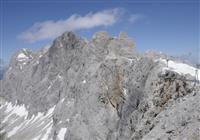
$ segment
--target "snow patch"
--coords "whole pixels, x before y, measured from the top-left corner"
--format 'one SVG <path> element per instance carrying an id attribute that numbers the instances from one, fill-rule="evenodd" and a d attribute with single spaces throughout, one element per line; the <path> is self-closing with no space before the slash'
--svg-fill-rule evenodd
<path id="1" fill-rule="evenodd" d="M 176 72 L 183 75 L 189 74 L 197 79 L 198 78 L 199 78 L 200 78 L 200 69 L 198 69 L 187 64 L 176 62 L 169 60 L 168 63 L 168 67 L 164 67 L 163 69 L 164 71 L 167 70 L 175 71 Z M 163 63 L 167 66 L 167 60 L 165 59 L 160 59 L 159 61 Z M 200 80 L 200 79 L 199 79 L 197 80 Z"/>
<path id="2" fill-rule="evenodd" d="M 20 106 L 16 106 L 16 107 L 13 111 L 12 113 L 14 113 L 19 116 L 21 117 L 26 116 L 28 115 L 28 111 L 26 109 L 24 105 Z"/>
<path id="3" fill-rule="evenodd" d="M 53 112 L 56 106 L 54 105 L 53 107 L 48 110 L 47 116 L 51 115 Z"/>
<path id="4" fill-rule="evenodd" d="M 36 61 L 36 65 L 40 64 L 39 63 L 39 61 Z"/>
<path id="5" fill-rule="evenodd" d="M 63 45 L 60 41 L 60 46 L 62 49 Z"/>
<path id="6" fill-rule="evenodd" d="M 25 61 L 29 59 L 30 58 L 23 53 L 20 53 L 17 57 L 18 61 L 23 62 L 21 61 Z"/>
<path id="7" fill-rule="evenodd" d="M 11 131 L 6 135 L 9 137 L 10 137 L 16 133 L 21 127 L 21 125 L 15 127 L 11 130 L 13 131 Z"/>
<path id="8" fill-rule="evenodd" d="M 61 103 L 64 102 L 65 98 L 64 97 L 61 101 Z"/>
<path id="9" fill-rule="evenodd" d="M 49 136 L 50 132 L 51 134 L 52 125 L 53 124 L 49 125 L 44 136 L 43 136 L 42 140 L 48 140 Z M 64 140 L 64 139 L 63 138 L 63 140 Z"/>
<path id="10" fill-rule="evenodd" d="M 134 59 L 132 59 L 128 58 L 130 64 L 132 64 Z"/>
<path id="11" fill-rule="evenodd" d="M 56 77 L 58 77 L 58 79 L 62 79 L 63 78 L 60 74 Z"/>
<path id="12" fill-rule="evenodd" d="M 30 128 L 36 127 L 40 127 L 40 126 L 44 128 L 41 132 L 38 133 L 37 137 L 29 138 L 34 140 L 39 139 L 40 135 L 41 137 L 43 133 L 45 133 L 41 139 L 44 140 L 49 140 L 49 136 L 51 132 L 53 122 L 52 118 L 53 112 L 56 106 L 54 106 L 47 111 L 47 113 L 43 113 L 39 112 L 37 115 L 33 115 L 32 117 L 28 119 L 27 116 L 28 116 L 28 112 L 25 107 L 25 105 L 13 105 L 12 103 L 8 102 L 5 103 L 5 104 L 0 107 L 0 109 L 5 108 L 5 110 L 3 110 L 5 114 L 5 118 L 3 119 L 2 124 L 6 123 L 8 125 L 6 126 L 11 126 L 15 121 L 23 119 L 22 120 L 22 122 L 18 125 L 13 127 L 13 129 L 9 131 L 8 132 L 7 134 L 8 138 L 14 138 L 16 134 L 19 134 L 22 130 L 26 130 Z"/>
<path id="13" fill-rule="evenodd" d="M 52 86 L 52 83 L 51 81 L 48 87 L 48 91 Z"/>
<path id="14" fill-rule="evenodd" d="M 16 57 L 20 59 L 21 58 L 27 58 L 27 56 L 23 53 L 21 53 Z"/>
<path id="15" fill-rule="evenodd" d="M 67 128 L 61 128 L 61 129 L 58 134 L 58 139 L 60 140 L 64 140 L 64 137 L 67 130 Z"/>
<path id="16" fill-rule="evenodd" d="M 127 89 L 123 88 L 123 92 L 124 96 L 127 96 Z"/>
<path id="17" fill-rule="evenodd" d="M 70 120 L 71 119 L 66 119 L 66 122 L 69 122 Z"/>
<path id="18" fill-rule="evenodd" d="M 20 105 L 12 105 L 12 103 L 7 103 L 7 101 L 5 105 L 6 107 L 6 111 L 5 112 L 9 114 L 4 118 L 3 123 L 8 121 L 9 117 L 14 114 L 20 117 L 25 117 L 25 119 L 28 115 L 28 112 L 25 107 L 24 105 L 18 106 Z"/>

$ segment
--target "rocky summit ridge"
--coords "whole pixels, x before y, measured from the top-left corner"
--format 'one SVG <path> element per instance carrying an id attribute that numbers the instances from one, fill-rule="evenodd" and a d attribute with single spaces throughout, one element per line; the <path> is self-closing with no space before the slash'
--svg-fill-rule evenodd
<path id="1" fill-rule="evenodd" d="M 175 69 L 166 64 L 166 60 L 155 57 L 140 54 L 135 51 L 135 42 L 124 33 L 120 33 L 119 37 L 113 37 L 105 32 L 97 32 L 89 41 L 78 36 L 71 32 L 67 32 L 55 39 L 51 47 L 46 47 L 38 52 L 33 52 L 27 49 L 23 49 L 14 55 L 7 70 L 3 80 L 1 80 L 0 103 L 0 135 L 1 139 L 16 140 L 116 140 L 175 140 L 189 139 L 199 140 L 200 136 L 200 92 L 199 83 L 196 78 L 195 69 L 198 75 L 199 70 L 185 64 L 173 65 L 177 62 L 168 62 L 174 66 L 182 65 L 191 71 L 182 72 Z"/>

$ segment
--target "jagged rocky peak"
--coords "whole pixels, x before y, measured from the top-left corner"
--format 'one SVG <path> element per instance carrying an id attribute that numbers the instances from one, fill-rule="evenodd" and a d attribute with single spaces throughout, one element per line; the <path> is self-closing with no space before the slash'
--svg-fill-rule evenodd
<path id="1" fill-rule="evenodd" d="M 45 45 L 40 51 L 41 54 L 43 54 L 47 53 L 50 47 L 50 45 Z"/>
<path id="2" fill-rule="evenodd" d="M 102 59 L 105 58 L 105 55 L 109 55 L 109 58 L 114 58 L 123 55 L 134 55 L 133 53 L 135 48 L 135 44 L 133 40 L 127 36 L 125 32 L 120 33 L 119 37 L 115 38 L 111 36 L 106 32 L 105 31 L 101 31 L 95 33 L 90 41 L 88 41 L 76 35 L 72 32 L 66 32 L 57 38 L 55 40 L 49 50 L 49 57 L 52 59 L 59 59 L 58 57 L 62 56 L 65 60 L 65 57 L 73 55 L 78 55 L 82 56 L 84 55 L 91 56 L 92 54 L 98 56 L 98 59 Z M 78 50 L 75 53 L 74 50 Z"/>
<path id="3" fill-rule="evenodd" d="M 48 53 L 50 58 L 52 58 L 56 55 L 59 56 L 59 55 L 61 56 L 67 53 L 70 53 L 70 51 L 76 50 L 76 49 L 84 47 L 86 43 L 85 39 L 82 38 L 76 35 L 75 33 L 71 32 L 66 32 L 64 33 L 60 36 L 56 38 L 53 42 L 52 46 L 49 49 L 49 53 Z"/>
<path id="4" fill-rule="evenodd" d="M 74 46 L 81 41 L 83 40 L 79 37 L 77 36 L 76 35 L 76 34 L 72 32 L 66 32 L 64 33 L 60 36 L 54 40 L 52 47 L 57 48 L 61 48 L 70 46 L 72 47 Z"/>
<path id="5" fill-rule="evenodd" d="M 14 65 L 13 66 L 15 65 L 19 67 L 20 67 L 21 70 L 22 66 L 26 65 L 28 63 L 35 57 L 35 53 L 33 52 L 29 49 L 26 49 L 24 48 L 20 50 L 16 53 L 15 53 L 11 59 L 10 65 Z"/>
<path id="6" fill-rule="evenodd" d="M 101 47 L 106 48 L 110 45 L 109 44 L 118 44 L 118 46 L 116 45 L 116 47 L 131 47 L 133 48 L 135 47 L 135 43 L 134 43 L 133 39 L 129 38 L 125 32 L 122 32 L 120 33 L 118 38 L 115 38 L 111 36 L 105 31 L 99 31 L 101 32 L 97 32 L 92 36 L 92 40 L 89 42 L 86 40 L 82 38 L 77 36 L 75 33 L 71 32 L 66 32 L 62 34 L 62 35 L 55 39 L 51 48 L 76 48 L 81 45 L 88 44 L 94 44 L 96 48 L 97 47 Z"/>
<path id="7" fill-rule="evenodd" d="M 124 39 L 128 38 L 128 36 L 126 32 L 120 32 L 119 35 L 119 39 Z"/>
<path id="8" fill-rule="evenodd" d="M 100 32 L 96 32 L 92 37 L 93 41 L 99 42 L 100 41 L 107 41 L 113 38 L 105 31 L 98 31 Z"/>
<path id="9" fill-rule="evenodd" d="M 192 136 L 199 138 L 198 131 L 200 124 L 200 117 L 197 110 L 200 106 L 199 102 L 200 98 L 199 89 L 199 85 L 194 83 L 187 75 L 195 76 L 195 68 L 184 64 L 179 64 L 171 60 L 167 62 L 165 59 L 159 59 L 154 55 L 150 58 L 137 53 L 135 49 L 135 42 L 124 33 L 120 33 L 118 37 L 113 37 L 105 32 L 97 32 L 90 41 L 86 41 L 71 32 L 66 32 L 55 40 L 50 49 L 45 49 L 33 54 L 26 50 L 22 50 L 14 57 L 16 61 L 20 61 L 19 65 L 11 64 L 4 78 L 1 82 L 0 99 L 0 135 L 5 131 L 5 139 L 16 140 L 52 140 L 90 140 L 140 140 L 163 139 L 192 139 Z M 1 98 L 6 101 L 1 103 Z"/>
<path id="10" fill-rule="evenodd" d="M 71 32 L 66 32 L 61 35 L 54 40 L 52 45 L 43 47 L 38 53 L 33 53 L 31 50 L 27 49 L 23 49 L 17 52 L 15 56 L 14 54 L 14 60 L 18 60 L 18 62 L 27 61 L 31 60 L 32 59 L 36 56 L 38 55 L 40 57 L 46 53 L 48 53 L 50 57 L 51 56 L 57 52 L 60 52 L 68 50 L 68 51 L 72 49 L 79 48 L 84 46 L 89 47 L 94 47 L 104 51 L 108 51 L 112 54 L 113 53 L 117 53 L 117 52 L 126 50 L 127 52 L 135 48 L 135 44 L 133 40 L 134 39 L 129 38 L 127 34 L 125 32 L 121 32 L 117 38 L 111 36 L 105 31 L 99 31 L 101 32 L 96 32 L 93 36 L 91 41 L 88 41 L 78 36 L 75 33 Z"/>
<path id="11" fill-rule="evenodd" d="M 93 38 L 93 41 L 98 42 L 102 42 L 100 43 L 104 42 L 108 43 L 109 40 L 111 44 L 112 43 L 115 43 L 119 45 L 121 47 L 130 47 L 134 48 L 135 46 L 134 40 L 128 37 L 127 33 L 125 32 L 120 32 L 118 37 L 117 38 L 115 37 L 110 36 L 106 31 L 101 31 L 96 33 L 95 33 L 92 38 Z"/>
<path id="12" fill-rule="evenodd" d="M 98 32 L 93 35 L 92 44 L 93 42 L 94 46 L 98 48 L 99 50 L 104 51 L 104 53 L 108 54 L 108 57 L 111 58 L 115 59 L 115 58 L 123 55 L 127 57 L 131 56 L 129 55 L 131 54 L 132 56 L 137 54 L 132 54 L 136 52 L 135 49 L 135 43 L 133 39 L 129 37 L 128 36 L 125 32 L 121 32 L 118 36 L 119 37 L 114 37 L 110 36 L 107 32 L 103 31 L 99 32 Z"/>
<path id="13" fill-rule="evenodd" d="M 27 49 L 23 48 L 22 50 L 18 51 L 18 54 L 17 52 L 15 58 L 16 56 L 16 60 L 20 61 L 18 62 L 26 61 L 32 59 L 34 54 L 33 53 L 30 49 Z"/>

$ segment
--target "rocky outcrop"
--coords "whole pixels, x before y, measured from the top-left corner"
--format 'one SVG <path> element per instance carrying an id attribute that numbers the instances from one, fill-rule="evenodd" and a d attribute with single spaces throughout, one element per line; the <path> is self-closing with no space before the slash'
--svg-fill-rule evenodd
<path id="1" fill-rule="evenodd" d="M 182 138 L 186 135 L 180 125 L 180 130 L 169 129 L 165 126 L 166 129 L 162 129 L 162 134 L 158 127 L 163 124 L 160 121 L 171 124 L 167 121 L 171 116 L 169 109 L 173 107 L 175 116 L 176 106 L 185 104 L 183 100 L 190 100 L 194 99 L 194 105 L 189 104 L 187 107 L 188 110 L 196 106 L 198 108 L 197 102 L 199 95 L 198 85 L 193 86 L 192 78 L 187 76 L 183 76 L 173 71 L 163 71 L 163 64 L 153 58 L 143 56 L 136 52 L 134 41 L 128 37 L 125 33 L 121 33 L 118 38 L 113 38 L 105 32 L 97 32 L 89 42 L 77 36 L 71 32 L 66 32 L 55 40 L 50 48 L 46 48 L 36 53 L 26 49 L 19 52 L 12 58 L 10 66 L 6 73 L 5 78 L 1 81 L 2 87 L 0 94 L 1 98 L 13 104 L 7 103 L 2 103 L 2 107 L 0 108 L 2 121 L 6 133 L 5 136 L 9 139 L 52 139 L 57 140 L 61 139 L 72 140 L 97 140 L 101 139 L 106 140 L 132 140 L 163 138 Z M 7 110 L 8 107 L 13 108 L 24 108 L 28 113 L 20 117 L 16 116 L 16 112 Z M 192 124 L 188 125 L 188 129 L 195 133 L 198 126 L 198 119 L 194 116 L 191 123 L 196 123 L 195 128 L 191 128 Z M 10 132 L 12 127 L 20 127 L 11 136 Z M 18 124 L 11 124 L 12 120 L 18 121 Z M 193 114 L 199 114 L 195 110 Z M 167 118 L 162 114 L 170 116 Z M 189 120 L 184 126 L 190 123 Z M 161 135 L 154 135 L 158 132 Z M 24 126 L 19 126 L 20 122 Z M 188 139 L 193 138 L 188 135 Z M 9 114 L 10 116 L 5 119 Z"/>

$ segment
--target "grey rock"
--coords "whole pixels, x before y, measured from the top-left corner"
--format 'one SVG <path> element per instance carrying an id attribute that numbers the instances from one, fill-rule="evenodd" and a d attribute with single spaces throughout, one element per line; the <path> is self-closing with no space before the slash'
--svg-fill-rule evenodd
<path id="1" fill-rule="evenodd" d="M 49 131 L 47 139 L 59 140 L 60 132 L 66 128 L 63 139 L 70 140 L 112 140 L 171 139 L 182 139 L 185 137 L 189 139 L 198 137 L 199 118 L 196 116 L 200 113 L 199 100 L 199 85 L 193 86 L 192 82 L 186 80 L 186 76 L 182 76 L 172 71 L 162 71 L 163 65 L 155 61 L 155 57 L 147 57 L 136 52 L 134 41 L 128 37 L 125 33 L 121 33 L 118 38 L 114 38 L 105 32 L 99 32 L 94 35 L 92 40 L 88 41 L 77 36 L 72 32 L 66 32 L 55 40 L 50 48 L 45 48 L 38 52 L 34 52 L 24 49 L 16 53 L 13 57 L 4 78 L 1 82 L 0 98 L 4 101 L 0 101 L 1 120 L 0 129 L 4 130 L 2 137 L 9 139 L 19 140 L 36 138 L 42 140 Z M 8 101 L 12 103 L 14 109 L 23 104 L 28 113 L 28 117 L 22 117 L 7 111 L 9 107 Z M 14 134 L 10 135 L 11 129 L 17 127 L 19 127 Z M 26 59 L 18 60 L 21 53 Z M 23 129 L 21 128 L 20 124 L 24 124 Z M 192 94 L 195 90 L 196 96 Z M 38 115 L 42 119 L 37 119 Z M 10 123 L 15 120 L 15 123 Z"/>

